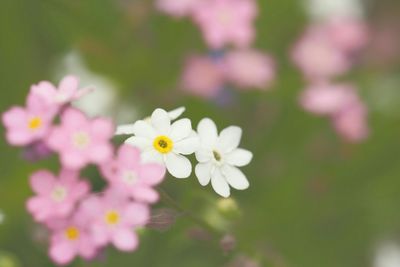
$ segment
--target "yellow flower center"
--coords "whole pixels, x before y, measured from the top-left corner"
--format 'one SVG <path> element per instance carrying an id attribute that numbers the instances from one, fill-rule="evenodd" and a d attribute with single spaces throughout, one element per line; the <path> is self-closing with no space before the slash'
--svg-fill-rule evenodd
<path id="1" fill-rule="evenodd" d="M 41 127 L 43 123 L 41 118 L 36 116 L 36 117 L 31 118 L 28 123 L 28 128 L 31 130 L 36 130 Z"/>
<path id="2" fill-rule="evenodd" d="M 161 153 L 166 154 L 164 153 L 169 153 L 173 148 L 173 142 L 169 137 L 165 136 L 158 136 L 158 137 L 154 139 L 153 145 L 156 150 Z"/>
<path id="3" fill-rule="evenodd" d="M 64 235 L 65 233 L 65 237 L 69 240 L 73 241 L 79 239 L 80 235 L 80 234 L 79 230 L 75 227 L 71 226 L 66 229 Z"/>
<path id="4" fill-rule="evenodd" d="M 119 223 L 120 219 L 120 215 L 115 211 L 108 211 L 105 216 L 105 222 L 110 225 L 114 225 Z"/>
<path id="5" fill-rule="evenodd" d="M 73 138 L 73 144 L 78 148 L 83 149 L 87 147 L 90 143 L 90 139 L 88 134 L 85 132 L 77 132 L 73 135 L 72 140 Z"/>

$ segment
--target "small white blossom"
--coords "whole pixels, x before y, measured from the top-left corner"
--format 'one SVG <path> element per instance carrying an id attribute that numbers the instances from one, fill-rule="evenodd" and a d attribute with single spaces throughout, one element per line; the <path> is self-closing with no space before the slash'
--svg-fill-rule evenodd
<path id="1" fill-rule="evenodd" d="M 115 135 L 130 135 L 134 134 L 134 122 L 133 124 L 129 124 L 119 125 L 117 128 Z M 168 115 L 171 121 L 173 121 L 180 117 L 184 112 L 185 111 L 185 107 L 180 107 L 178 108 L 168 112 Z M 149 117 L 147 118 L 145 118 L 144 121 L 149 122 L 151 121 L 151 118 Z"/>
<path id="2" fill-rule="evenodd" d="M 155 162 L 164 164 L 171 175 L 177 178 L 185 178 L 189 177 L 192 171 L 192 166 L 190 162 L 184 155 L 192 154 L 197 150 L 199 143 L 197 135 L 192 129 L 191 121 L 186 118 L 178 120 L 171 124 L 171 116 L 164 109 L 157 109 L 153 112 L 149 121 L 144 120 L 140 120 L 135 123 L 131 130 L 134 135 L 126 140 L 125 143 L 138 147 L 142 150 L 142 160 L 145 162 Z M 175 112 L 174 115 L 179 115 L 180 112 Z"/>
<path id="3" fill-rule="evenodd" d="M 199 162 L 196 166 L 195 171 L 197 177 L 201 185 L 206 186 L 210 181 L 215 192 L 224 197 L 230 196 L 230 186 L 238 190 L 243 190 L 249 188 L 249 183 L 245 175 L 236 167 L 241 167 L 249 164 L 253 156 L 251 152 L 244 149 L 238 148 L 240 141 L 242 132 L 241 128 L 234 126 L 227 127 L 218 135 L 216 124 L 210 119 L 206 118 L 200 121 L 197 129 L 200 142 L 200 148 L 196 153 L 196 157 Z"/>

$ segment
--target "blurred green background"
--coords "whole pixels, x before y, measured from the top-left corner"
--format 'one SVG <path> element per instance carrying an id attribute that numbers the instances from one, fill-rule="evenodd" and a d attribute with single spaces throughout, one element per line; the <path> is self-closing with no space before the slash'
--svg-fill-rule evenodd
<path id="1" fill-rule="evenodd" d="M 274 55 L 278 63 L 278 79 L 272 91 L 232 91 L 232 101 L 224 106 L 183 94 L 177 86 L 185 57 L 193 52 L 205 53 L 207 50 L 196 27 L 186 19 L 179 20 L 157 13 L 149 0 L 2 0 L 0 10 L 0 113 L 15 104 L 22 105 L 30 85 L 41 80 L 57 82 L 63 71 L 62 62 L 66 55 L 80 55 L 90 71 L 107 78 L 117 91 L 118 101 L 111 109 L 115 111 L 122 103 L 133 116 L 146 116 L 157 107 L 171 109 L 182 105 L 187 107 L 186 115 L 196 123 L 205 116 L 213 118 L 221 129 L 232 124 L 241 126 L 244 131 L 242 146 L 254 152 L 254 161 L 244 169 L 252 185 L 247 191 L 232 193 L 241 214 L 227 214 L 221 210 L 220 200 L 210 187 L 202 188 L 194 176 L 184 181 L 169 177 L 163 186 L 181 206 L 218 228 L 235 236 L 237 240 L 237 248 L 228 253 L 224 253 L 215 237 L 210 239 L 194 234 L 195 223 L 182 214 L 167 231 L 143 230 L 139 251 L 128 254 L 109 249 L 101 259 L 88 263 L 77 260 L 70 266 L 114 266 L 187 267 L 248 266 L 243 264 L 229 265 L 239 257 L 248 257 L 262 266 L 285 267 L 372 267 L 376 248 L 382 241 L 400 242 L 400 66 L 393 56 L 387 61 L 374 59 L 371 53 L 380 53 L 371 48 L 361 62 L 344 80 L 357 84 L 361 95 L 369 107 L 371 135 L 366 142 L 356 145 L 343 143 L 325 119 L 317 118 L 303 111 L 297 104 L 298 93 L 304 86 L 301 76 L 288 60 L 288 51 L 309 20 L 300 0 L 259 0 L 260 15 L 256 22 L 257 36 L 255 46 Z M 24 207 L 26 199 L 32 194 L 28 185 L 29 173 L 42 167 L 57 168 L 57 159 L 31 164 L 21 160 L 21 151 L 8 146 L 2 136 L 0 140 L 0 209 L 5 216 L 4 222 L 0 224 L 0 267 L 37 267 L 54 266 L 48 258 L 43 233 L 32 221 Z M 368 22 L 375 28 L 400 22 L 399 2 L 376 0 L 367 4 Z M 4 128 L 0 133 L 4 137 Z"/>

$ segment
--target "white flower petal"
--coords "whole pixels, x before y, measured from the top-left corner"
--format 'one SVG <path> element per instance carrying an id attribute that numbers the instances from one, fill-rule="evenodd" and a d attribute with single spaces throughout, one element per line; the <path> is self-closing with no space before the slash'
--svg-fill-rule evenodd
<path id="1" fill-rule="evenodd" d="M 154 139 L 157 135 L 156 131 L 155 130 L 151 125 L 146 122 L 142 120 L 138 120 L 140 121 L 135 122 L 133 129 L 136 136 L 149 138 L 150 139 Z"/>
<path id="2" fill-rule="evenodd" d="M 134 134 L 134 124 L 126 124 L 124 125 L 119 125 L 116 130 L 115 135 L 130 135 Z"/>
<path id="3" fill-rule="evenodd" d="M 168 112 L 168 114 L 171 120 L 175 120 L 179 117 L 185 112 L 186 108 L 184 107 L 180 107 L 178 108 Z"/>
<path id="4" fill-rule="evenodd" d="M 169 137 L 175 142 L 183 139 L 191 135 L 192 131 L 191 121 L 189 119 L 185 118 L 183 119 L 181 119 L 173 123 L 171 127 L 171 132 L 169 133 Z"/>
<path id="5" fill-rule="evenodd" d="M 240 127 L 234 126 L 230 126 L 221 131 L 217 143 L 217 148 L 223 153 L 228 153 L 232 151 L 238 147 L 240 142 L 242 133 L 242 129 Z"/>
<path id="6" fill-rule="evenodd" d="M 211 150 L 205 149 L 200 149 L 196 151 L 195 154 L 197 161 L 201 162 L 199 163 L 204 163 L 212 160 L 213 159 L 213 155 Z"/>
<path id="7" fill-rule="evenodd" d="M 212 148 L 217 140 L 218 136 L 217 128 L 215 124 L 212 120 L 208 118 L 203 118 L 199 123 L 197 129 L 200 140 L 202 146 L 209 148 Z"/>
<path id="8" fill-rule="evenodd" d="M 225 164 L 222 168 L 223 175 L 225 176 L 226 180 L 229 184 L 229 185 L 238 190 L 244 190 L 248 188 L 249 187 L 249 183 L 245 175 L 238 168 Z"/>
<path id="9" fill-rule="evenodd" d="M 212 173 L 211 176 L 211 183 L 213 188 L 216 193 L 226 198 L 227 197 L 229 197 L 230 193 L 230 189 L 228 184 L 221 172 L 217 167 Z"/>
<path id="10" fill-rule="evenodd" d="M 146 150 L 150 148 L 152 145 L 152 140 L 144 137 L 134 136 L 133 136 L 125 140 L 125 143 L 136 147 L 142 150 Z"/>
<path id="11" fill-rule="evenodd" d="M 192 169 L 192 167 L 190 161 L 185 157 L 181 155 L 176 154 L 172 152 L 165 155 L 165 162 L 168 172 L 173 176 L 177 178 L 186 178 L 190 176 Z"/>
<path id="12" fill-rule="evenodd" d="M 189 137 L 174 143 L 173 151 L 180 154 L 187 155 L 194 153 L 198 148 L 199 146 L 199 140 L 197 136 L 193 136 L 195 137 Z"/>
<path id="13" fill-rule="evenodd" d="M 165 135 L 169 133 L 171 125 L 171 121 L 169 116 L 167 112 L 165 110 L 158 108 L 152 113 L 151 118 L 151 123 L 154 128 L 160 133 Z"/>
<path id="14" fill-rule="evenodd" d="M 205 186 L 210 182 L 211 178 L 211 171 L 213 166 L 211 162 L 207 163 L 200 163 L 196 165 L 195 170 L 196 177 L 198 178 L 199 183 L 203 186 Z"/>
<path id="15" fill-rule="evenodd" d="M 249 151 L 244 149 L 238 148 L 227 154 L 224 158 L 227 163 L 234 166 L 241 167 L 249 164 L 252 159 L 253 155 L 252 152 Z"/>
<path id="16" fill-rule="evenodd" d="M 158 163 L 164 165 L 164 161 L 161 153 L 160 153 L 154 149 L 149 149 L 144 151 L 143 151 L 141 155 L 141 159 L 143 163 Z"/>

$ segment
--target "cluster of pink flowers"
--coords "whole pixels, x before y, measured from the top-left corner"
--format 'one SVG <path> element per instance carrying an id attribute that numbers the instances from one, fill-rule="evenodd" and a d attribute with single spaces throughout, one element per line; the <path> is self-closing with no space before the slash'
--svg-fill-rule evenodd
<path id="1" fill-rule="evenodd" d="M 368 34 L 367 27 L 362 19 L 340 17 L 321 23 L 313 24 L 308 27 L 303 35 L 295 45 L 292 51 L 292 59 L 295 64 L 302 72 L 306 80 L 309 84 L 308 88 L 302 92 L 300 99 L 300 103 L 305 110 L 318 115 L 328 116 L 331 120 L 336 131 L 346 140 L 352 142 L 358 142 L 363 140 L 368 136 L 367 113 L 367 109 L 358 95 L 354 87 L 342 83 L 336 84 L 332 81 L 337 77 L 350 71 L 355 62 L 360 51 L 366 44 L 368 40 Z"/>
<path id="2" fill-rule="evenodd" d="M 256 0 L 156 0 L 156 6 L 162 12 L 178 18 L 185 17 L 190 17 L 199 28 L 210 51 L 209 55 L 191 55 L 185 64 L 181 84 L 182 89 L 192 94 L 206 98 L 213 98 L 219 95 L 222 89 L 229 85 L 242 89 L 255 88 L 263 90 L 270 87 L 275 78 L 275 66 L 273 58 L 265 53 L 251 47 L 255 37 L 254 21 L 258 13 Z M 226 49 L 230 46 L 234 48 Z"/>
<path id="3" fill-rule="evenodd" d="M 40 170 L 31 175 L 30 183 L 35 195 L 27 201 L 27 208 L 36 222 L 45 226 L 50 231 L 50 241 L 49 256 L 59 265 L 69 264 L 77 255 L 85 259 L 91 259 L 97 256 L 104 248 L 110 244 L 123 251 L 132 251 L 137 248 L 138 240 L 135 230 L 148 222 L 150 215 L 150 205 L 158 200 L 158 194 L 154 187 L 162 181 L 166 171 L 163 165 L 152 163 L 142 163 L 140 150 L 128 145 L 122 145 L 116 152 L 111 140 L 115 132 L 115 128 L 111 120 L 104 118 L 89 118 L 79 110 L 71 106 L 71 102 L 83 96 L 89 89 L 79 89 L 77 77 L 69 76 L 62 80 L 58 88 L 46 81 L 32 86 L 27 98 L 26 107 L 13 107 L 3 114 L 2 119 L 6 129 L 6 139 L 12 145 L 30 149 L 40 146 L 42 152 L 59 154 L 61 169 L 58 175 L 46 170 Z M 92 191 L 88 181 L 80 176 L 80 171 L 90 164 L 95 164 L 107 182 L 106 187 L 100 192 Z"/>

